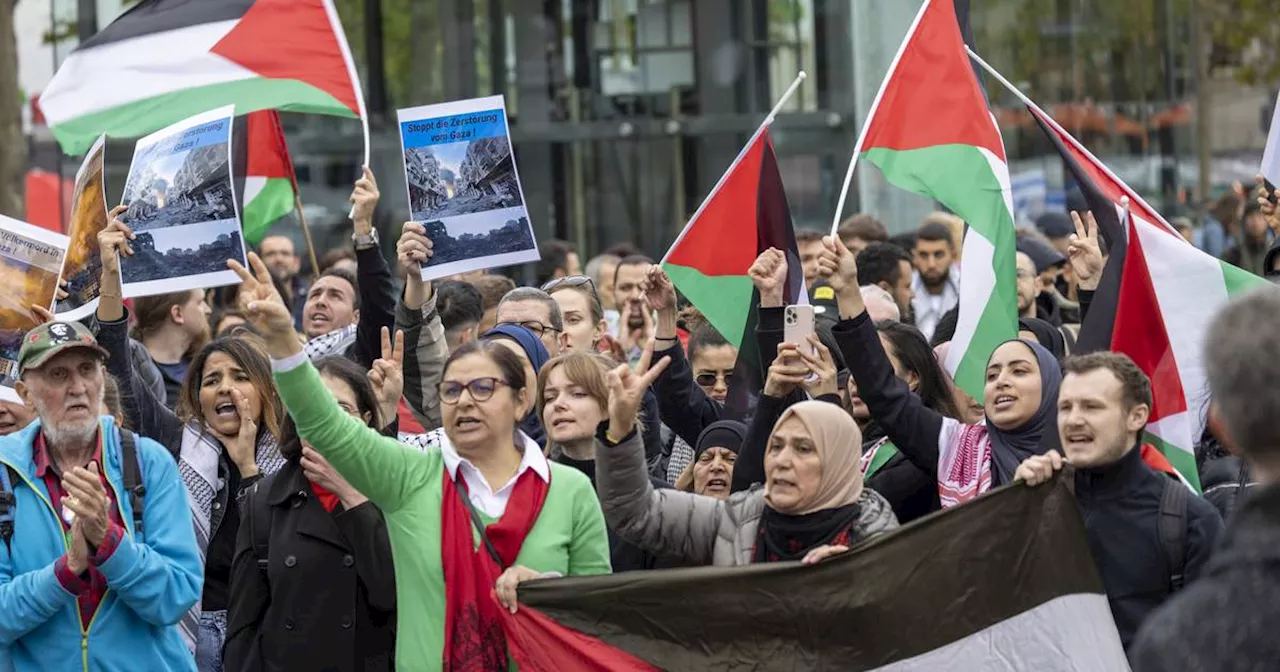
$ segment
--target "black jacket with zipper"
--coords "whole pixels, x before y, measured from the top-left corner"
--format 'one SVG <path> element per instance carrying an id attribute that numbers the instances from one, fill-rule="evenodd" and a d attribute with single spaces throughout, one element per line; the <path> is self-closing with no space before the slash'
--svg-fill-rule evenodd
<path id="1" fill-rule="evenodd" d="M 279 472 L 262 480 L 245 499 L 232 573 L 224 663 L 226 669 L 247 672 L 279 670 L 318 670 L 362 672 L 394 669 L 396 602 L 394 568 L 386 526 L 381 512 L 369 501 L 347 511 L 340 505 L 331 513 L 324 510 L 297 462 L 291 461 Z M 260 568 L 253 535 L 262 522 L 269 526 L 266 570 Z"/>

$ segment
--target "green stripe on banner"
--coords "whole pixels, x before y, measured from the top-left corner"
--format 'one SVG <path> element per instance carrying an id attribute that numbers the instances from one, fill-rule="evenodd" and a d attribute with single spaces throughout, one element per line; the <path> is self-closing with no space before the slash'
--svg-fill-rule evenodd
<path id="1" fill-rule="evenodd" d="M 1193 453 L 1165 441 L 1151 432 L 1144 432 L 1142 441 L 1152 445 L 1163 454 L 1170 463 L 1195 489 L 1198 493 L 1203 490 L 1199 479 L 1195 457 Z"/>
<path id="2" fill-rule="evenodd" d="M 672 282 L 721 334 L 729 342 L 737 348 L 741 346 L 753 301 L 754 285 L 747 275 L 722 275 L 708 276 L 691 267 L 668 263 L 663 267 Z"/>
<path id="3" fill-rule="evenodd" d="M 110 108 L 68 120 L 50 129 L 64 151 L 72 156 L 84 153 L 102 132 L 114 137 L 141 137 L 175 122 L 220 106 L 234 104 L 237 116 L 261 109 L 276 109 L 295 112 L 322 114 L 354 118 L 352 111 L 331 95 L 311 85 L 295 80 L 253 78 L 180 90 Z"/>
<path id="4" fill-rule="evenodd" d="M 250 201 L 245 204 L 244 209 L 243 229 L 245 241 L 252 245 L 258 245 L 268 232 L 275 221 L 294 210 L 295 202 L 291 180 L 287 178 L 272 178 L 267 180 L 261 191 Z"/>

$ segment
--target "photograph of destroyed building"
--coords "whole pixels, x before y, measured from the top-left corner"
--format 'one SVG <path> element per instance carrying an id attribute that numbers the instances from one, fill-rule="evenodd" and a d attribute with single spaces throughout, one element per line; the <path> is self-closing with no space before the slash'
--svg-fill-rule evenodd
<path id="1" fill-rule="evenodd" d="M 141 157 L 135 160 L 126 186 L 125 201 L 129 207 L 122 219 L 136 232 L 168 227 L 235 219 L 235 210 L 228 161 L 227 143 L 216 143 L 154 159 Z"/>
<path id="2" fill-rule="evenodd" d="M 436 266 L 449 263 L 535 249 L 536 245 L 529 221 L 518 208 L 509 212 L 487 213 L 483 216 L 488 223 L 474 222 L 467 225 L 470 231 L 460 232 L 438 219 L 425 224 L 427 236 L 433 242 L 433 255 L 427 262 L 426 266 Z M 455 230 L 452 234 L 450 228 Z"/>
<path id="3" fill-rule="evenodd" d="M 460 142 L 405 149 L 405 159 L 412 216 L 415 221 L 423 222 L 522 206 L 522 199 L 509 142 L 505 135 Z"/>
<path id="4" fill-rule="evenodd" d="M 195 276 L 226 271 L 228 259 L 241 260 L 245 258 L 241 234 L 237 221 L 233 219 L 228 223 L 211 222 L 179 227 L 146 231 L 137 234 L 132 243 L 133 255 L 121 259 L 122 280 L 126 284 L 163 280 L 184 276 Z"/>

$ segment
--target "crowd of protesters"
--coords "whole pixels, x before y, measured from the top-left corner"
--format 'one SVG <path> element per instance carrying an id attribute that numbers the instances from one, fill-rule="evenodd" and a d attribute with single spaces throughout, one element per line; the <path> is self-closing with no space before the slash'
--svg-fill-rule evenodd
<path id="1" fill-rule="evenodd" d="M 1120 637 L 1136 669 L 1263 669 L 1280 654 L 1266 630 L 1273 612 L 1280 523 L 1279 393 L 1268 391 L 1280 373 L 1280 290 L 1259 289 L 1213 316 L 1204 356 L 1213 399 L 1197 463 L 1206 496 L 1192 492 L 1142 438 L 1159 388 L 1124 354 L 1072 352 L 1106 259 L 1091 214 L 1048 213 L 1017 235 L 1017 300 L 1020 332 L 990 352 L 981 400 L 956 387 L 942 363 L 956 329 L 964 222 L 942 212 L 930 216 L 910 235 L 892 237 L 876 217 L 855 215 L 833 236 L 799 230 L 797 255 L 765 250 L 748 272 L 759 299 L 751 345 L 765 360 L 747 376 L 738 347 L 685 304 L 659 264 L 627 244 L 586 259 L 564 241 L 544 241 L 536 286 L 523 287 L 495 271 L 424 282 L 419 270 L 434 254 L 424 225 L 408 221 L 398 233 L 394 266 L 383 255 L 372 218 L 380 193 L 368 170 L 353 190 L 353 247 L 326 255 L 326 268 L 308 277 L 289 237 L 270 235 L 237 271 L 239 286 L 122 300 L 118 257 L 131 255 L 134 235 L 117 207 L 97 241 L 103 262 L 98 311 L 83 323 L 48 320 L 25 338 L 18 363 L 20 403 L 0 402 L 0 670 L 501 670 L 509 665 L 498 609 L 518 609 L 517 585 L 528 580 L 664 568 L 826 560 L 874 537 L 1019 480 L 1036 487 L 1066 470 Z M 1197 245 L 1261 276 L 1273 273 L 1275 208 L 1230 193 L 1192 238 Z M 807 342 L 784 343 L 784 290 L 790 264 L 799 264 L 818 318 Z"/>

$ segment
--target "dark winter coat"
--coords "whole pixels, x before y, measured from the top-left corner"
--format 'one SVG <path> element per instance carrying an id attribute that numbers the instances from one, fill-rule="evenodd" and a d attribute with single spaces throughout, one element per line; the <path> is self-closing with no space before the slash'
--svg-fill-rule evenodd
<path id="1" fill-rule="evenodd" d="M 1135 672 L 1175 670 L 1210 670 L 1228 672 L 1276 669 L 1280 656 L 1280 639 L 1275 636 L 1276 623 L 1280 621 L 1280 485 L 1256 486 L 1244 497 L 1222 538 L 1222 542 L 1199 581 L 1168 602 L 1146 620 L 1129 653 Z"/>
<path id="2" fill-rule="evenodd" d="M 233 563 L 224 662 L 227 671 L 320 670 L 361 672 L 394 669 L 396 601 L 392 554 L 382 513 L 369 501 L 348 511 L 339 506 L 331 513 L 325 511 L 296 462 L 290 462 L 278 473 L 262 480 L 246 499 Z M 259 521 L 268 523 L 268 565 L 265 573 L 259 566 L 252 536 Z M 258 498 L 266 498 L 270 518 L 252 518 Z"/>
<path id="3" fill-rule="evenodd" d="M 1144 620 L 1173 593 L 1168 555 L 1159 535 L 1160 502 L 1169 477 L 1150 469 L 1141 459 L 1140 452 L 1136 447 L 1114 464 L 1075 472 L 1074 483 L 1078 506 L 1083 518 L 1092 555 L 1097 565 L 1122 642 L 1127 649 Z M 1189 587 L 1202 574 L 1222 528 L 1221 518 L 1212 506 L 1200 497 L 1189 495 L 1186 500 L 1185 582 Z"/>

